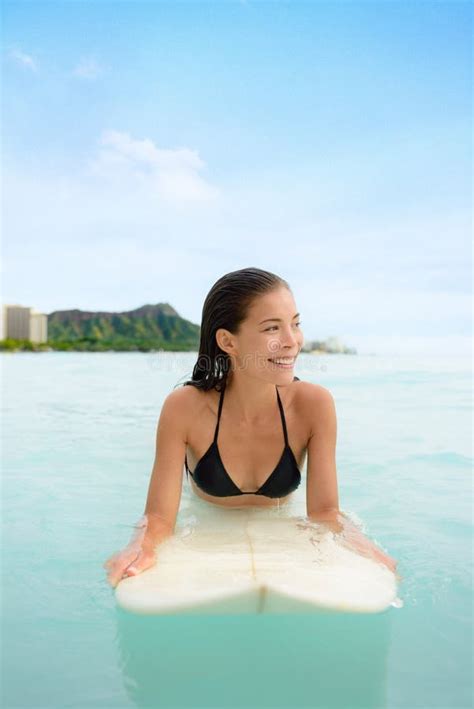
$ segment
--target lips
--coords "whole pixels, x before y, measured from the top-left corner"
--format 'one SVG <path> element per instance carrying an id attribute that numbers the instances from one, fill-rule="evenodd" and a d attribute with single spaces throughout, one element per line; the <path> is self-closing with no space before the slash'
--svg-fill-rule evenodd
<path id="1" fill-rule="evenodd" d="M 281 357 L 269 358 L 268 362 L 269 361 L 277 363 L 288 364 L 294 363 L 296 359 L 296 356 L 293 357 Z"/>
<path id="2" fill-rule="evenodd" d="M 277 367 L 282 369 L 286 369 L 291 370 L 294 366 L 295 361 L 296 357 L 292 357 L 294 358 L 276 358 L 267 360 L 272 363 Z"/>

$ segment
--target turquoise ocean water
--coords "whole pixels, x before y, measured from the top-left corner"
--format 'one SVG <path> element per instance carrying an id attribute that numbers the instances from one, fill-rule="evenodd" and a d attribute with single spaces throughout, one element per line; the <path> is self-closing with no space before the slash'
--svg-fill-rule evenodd
<path id="1" fill-rule="evenodd" d="M 118 612 L 101 563 L 126 543 L 143 511 L 154 454 L 155 431 L 162 401 L 175 384 L 189 376 L 197 355 L 190 353 L 51 353 L 3 354 L 2 506 L 2 707 L 289 707 L 421 707 L 466 708 L 472 706 L 472 522 L 471 371 L 468 357 L 300 356 L 295 375 L 328 387 L 334 395 L 338 416 L 337 463 L 341 509 L 362 523 L 364 531 L 399 562 L 401 606 L 376 615 L 142 617 Z M 184 477 L 181 516 L 190 504 L 190 486 Z M 304 479 L 296 499 L 304 511 Z"/>

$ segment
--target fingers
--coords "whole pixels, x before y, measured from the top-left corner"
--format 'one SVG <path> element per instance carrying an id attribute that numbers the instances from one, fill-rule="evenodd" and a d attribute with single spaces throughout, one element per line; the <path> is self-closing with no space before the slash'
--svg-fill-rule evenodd
<path id="1" fill-rule="evenodd" d="M 141 572 L 140 571 L 137 567 L 132 564 L 124 571 L 124 576 L 136 575 Z"/>
<path id="2" fill-rule="evenodd" d="M 127 555 L 130 555 L 130 551 L 128 548 L 117 552 L 114 554 L 105 561 L 102 568 L 108 569 L 118 562 L 122 559 L 126 558 Z M 138 552 L 134 552 L 135 555 Z"/>
<path id="3" fill-rule="evenodd" d="M 127 547 L 111 556 L 111 557 L 104 562 L 103 568 L 110 569 L 117 565 L 127 565 L 133 561 L 138 555 L 140 550 L 136 549 Z"/>
<path id="4" fill-rule="evenodd" d="M 111 569 L 116 563 L 121 564 L 127 562 L 127 565 L 136 558 L 141 551 L 142 547 L 140 543 L 130 543 L 124 548 L 115 553 L 111 556 L 104 562 L 102 566 L 106 569 Z"/>
<path id="5" fill-rule="evenodd" d="M 126 576 L 126 570 L 122 567 L 116 567 L 107 575 L 107 579 L 110 584 L 114 587 L 118 584 L 119 581 Z"/>
<path id="6" fill-rule="evenodd" d="M 155 553 L 146 550 L 142 550 L 137 553 L 126 553 L 118 554 L 115 562 L 111 564 L 107 578 L 108 582 L 114 587 L 125 577 L 137 575 L 154 564 L 156 560 Z"/>
<path id="7" fill-rule="evenodd" d="M 107 579 L 110 584 L 115 587 L 124 574 L 125 570 L 132 564 L 137 561 L 139 554 L 135 552 L 131 553 L 129 549 L 116 555 L 112 558 L 111 562 L 107 568 L 108 570 Z"/>

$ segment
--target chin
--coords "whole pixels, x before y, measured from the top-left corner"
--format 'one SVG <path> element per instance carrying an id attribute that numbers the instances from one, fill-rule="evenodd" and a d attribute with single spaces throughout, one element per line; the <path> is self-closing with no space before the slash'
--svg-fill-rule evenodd
<path id="1" fill-rule="evenodd" d="M 270 372 L 276 381 L 285 381 L 292 382 L 295 375 L 294 374 L 294 368 L 287 370 L 270 370 Z"/>

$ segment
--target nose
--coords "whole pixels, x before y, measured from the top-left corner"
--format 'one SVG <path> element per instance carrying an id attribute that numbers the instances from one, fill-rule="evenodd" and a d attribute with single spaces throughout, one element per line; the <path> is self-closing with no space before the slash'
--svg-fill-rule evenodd
<path id="1" fill-rule="evenodd" d="M 283 347 L 292 348 L 294 349 L 295 345 L 298 345 L 299 341 L 299 333 L 294 331 L 290 328 L 284 330 L 284 334 L 282 336 L 282 343 L 281 343 Z"/>

